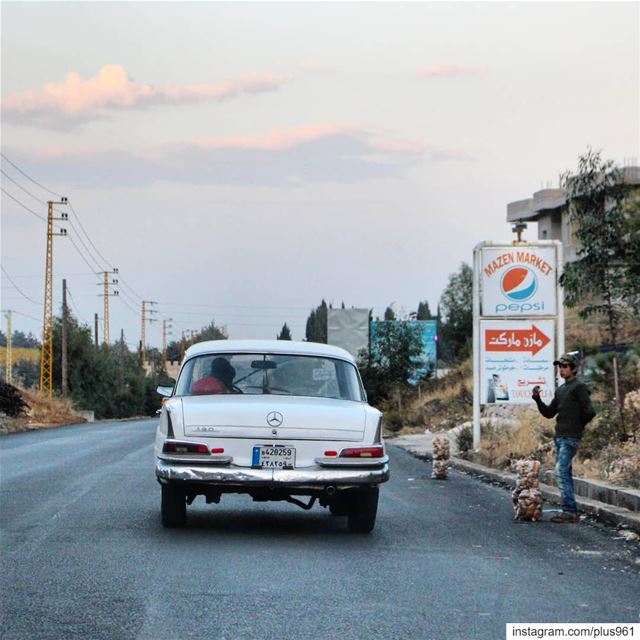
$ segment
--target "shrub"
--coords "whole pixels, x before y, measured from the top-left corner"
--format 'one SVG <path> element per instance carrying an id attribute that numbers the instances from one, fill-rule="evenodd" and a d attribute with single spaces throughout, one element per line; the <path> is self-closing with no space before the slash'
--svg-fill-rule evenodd
<path id="1" fill-rule="evenodd" d="M 456 441 L 458 452 L 462 454 L 471 451 L 473 447 L 473 432 L 471 426 L 464 426 L 459 432 L 456 437 Z"/>
<path id="2" fill-rule="evenodd" d="M 385 413 L 383 419 L 385 428 L 389 431 L 393 433 L 398 433 L 402 429 L 403 425 L 403 420 L 402 416 L 399 412 L 395 411 L 390 411 Z"/>

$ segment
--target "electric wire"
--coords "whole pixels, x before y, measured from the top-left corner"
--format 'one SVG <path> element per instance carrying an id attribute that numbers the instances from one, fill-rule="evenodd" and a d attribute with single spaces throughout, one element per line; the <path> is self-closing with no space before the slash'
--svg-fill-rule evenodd
<path id="1" fill-rule="evenodd" d="M 108 265 L 111 264 L 103 255 L 97 248 L 86 231 L 77 213 L 74 208 L 70 202 L 67 203 L 79 224 L 82 230 L 86 236 L 89 242 L 95 251 L 102 260 L 104 264 Z"/>
<path id="2" fill-rule="evenodd" d="M 109 265 L 111 264 L 98 249 L 87 232 L 72 204 L 67 201 L 67 204 L 72 212 L 80 228 L 86 237 L 89 243 L 104 264 Z M 53 195 L 62 198 L 59 194 L 49 189 L 31 177 L 7 157 L 4 153 L 0 153 L 3 158 L 21 174 L 33 183 Z M 100 262 L 96 259 L 78 231 L 75 227 L 72 220 L 69 220 L 70 225 L 74 228 L 78 239 L 82 244 L 91 260 L 97 265 L 100 272 L 106 270 L 100 267 Z M 47 219 L 25 205 L 4 189 L 1 189 L 4 193 L 28 211 L 42 220 L 47 221 Z M 41 203 L 46 204 L 45 202 L 40 200 L 33 194 L 23 187 L 2 170 L 2 173 L 21 189 L 26 193 Z M 72 239 L 72 244 L 81 257 L 93 272 L 94 268 L 88 262 Z M 124 284 L 138 298 L 143 299 L 125 281 Z M 61 211 L 54 210 L 58 213 Z"/>
<path id="3" fill-rule="evenodd" d="M 19 205 L 36 217 L 45 222 L 47 222 L 47 218 L 36 212 L 21 202 L 2 187 L 0 187 L 0 190 L 6 195 L 13 200 Z"/>
<path id="4" fill-rule="evenodd" d="M 24 293 L 21 290 L 15 283 L 6 270 L 4 266 L 0 265 L 1 270 L 16 290 L 21 295 L 30 302 L 39 306 L 43 306 L 43 303 L 39 303 L 32 299 Z"/>
<path id="5" fill-rule="evenodd" d="M 120 283 L 124 284 L 125 287 L 128 288 L 131 293 L 137 297 L 141 302 L 143 299 L 143 297 L 136 293 L 128 284 L 123 278 L 119 277 L 119 279 Z"/>
<path id="6" fill-rule="evenodd" d="M 69 220 L 70 225 L 76 233 L 76 236 L 80 241 L 85 249 L 88 257 L 93 260 L 97 267 L 97 271 L 104 271 L 100 264 L 94 257 L 84 241 L 82 237 L 74 225 L 72 220 Z M 95 268 L 94 271 L 95 273 Z"/>
<path id="7" fill-rule="evenodd" d="M 73 236 L 67 236 L 70 241 L 72 245 L 75 249 L 87 266 L 95 273 L 94 267 L 89 263 L 76 244 L 73 239 Z"/>
<path id="8" fill-rule="evenodd" d="M 72 295 L 69 287 L 67 285 L 67 293 L 78 318 L 86 325 L 88 325 L 87 321 L 85 319 L 79 311 L 78 306 L 75 301 Z"/>
<path id="9" fill-rule="evenodd" d="M 0 169 L 0 172 L 9 180 L 15 185 L 34 199 L 41 204 L 45 205 L 48 203 L 42 200 L 29 191 L 21 185 L 14 179 L 5 172 L 4 170 Z"/>
<path id="10" fill-rule="evenodd" d="M 0 152 L 0 156 L 6 160 L 10 164 L 20 173 L 30 181 L 49 193 L 56 196 L 56 197 L 61 198 L 60 194 L 57 193 L 49 189 L 32 178 L 7 157 L 4 153 Z"/>
<path id="11" fill-rule="evenodd" d="M 34 318 L 34 317 L 15 310 L 11 310 L 16 314 L 22 316 L 35 321 L 39 323 L 43 320 L 42 319 Z"/>

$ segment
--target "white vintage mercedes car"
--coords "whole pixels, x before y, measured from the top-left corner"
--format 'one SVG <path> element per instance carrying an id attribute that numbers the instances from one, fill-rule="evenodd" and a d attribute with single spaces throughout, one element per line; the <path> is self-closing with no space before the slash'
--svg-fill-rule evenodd
<path id="1" fill-rule="evenodd" d="M 286 341 L 222 340 L 198 343 L 187 350 L 175 387 L 159 387 L 158 392 L 166 398 L 162 407 L 155 445 L 157 478 L 161 485 L 161 514 L 164 527 L 183 527 L 186 523 L 186 507 L 198 496 L 204 496 L 207 503 L 218 503 L 223 493 L 247 493 L 256 501 L 287 501 L 309 510 L 317 501 L 334 515 L 346 516 L 349 531 L 368 534 L 375 526 L 380 484 L 389 479 L 388 459 L 381 433 L 381 413 L 369 405 L 353 357 L 340 348 L 322 344 Z"/>

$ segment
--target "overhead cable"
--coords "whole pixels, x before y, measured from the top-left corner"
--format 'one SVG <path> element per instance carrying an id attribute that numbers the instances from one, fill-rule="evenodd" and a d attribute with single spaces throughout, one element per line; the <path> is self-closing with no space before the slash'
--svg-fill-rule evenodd
<path id="1" fill-rule="evenodd" d="M 29 180 L 44 190 L 60 199 L 63 196 L 49 189 L 43 185 L 32 178 L 7 157 L 4 153 L 0 152 L 0 156 L 6 160 L 10 164 L 20 173 Z"/>
<path id="2" fill-rule="evenodd" d="M 18 292 L 26 299 L 36 305 L 42 306 L 42 303 L 37 302 L 22 292 L 9 275 L 5 269 L 4 266 L 0 265 L 2 271 L 9 281 Z"/>

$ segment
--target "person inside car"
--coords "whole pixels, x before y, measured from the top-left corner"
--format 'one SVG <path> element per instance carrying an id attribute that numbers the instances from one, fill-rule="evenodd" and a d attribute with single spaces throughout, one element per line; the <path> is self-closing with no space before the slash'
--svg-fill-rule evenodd
<path id="1" fill-rule="evenodd" d="M 234 368 L 224 357 L 216 357 L 211 364 L 210 375 L 203 377 L 192 384 L 191 389 L 191 395 L 197 395 L 225 394 L 233 392 L 233 381 L 236 373 Z"/>

